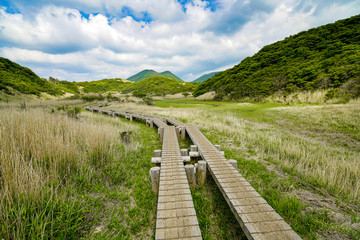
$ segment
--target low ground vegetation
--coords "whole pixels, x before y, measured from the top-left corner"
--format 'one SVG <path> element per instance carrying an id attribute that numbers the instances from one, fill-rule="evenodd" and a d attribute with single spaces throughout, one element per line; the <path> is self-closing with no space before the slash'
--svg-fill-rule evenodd
<path id="1" fill-rule="evenodd" d="M 154 237 L 156 209 L 156 197 L 151 190 L 149 172 L 153 150 L 161 148 L 155 129 L 146 128 L 144 124 L 81 111 L 85 103 L 81 100 L 44 101 L 0 103 L 0 133 L 2 141 L 0 147 L 0 220 L 2 224 L 0 238 L 9 239 L 43 238 L 150 239 Z M 131 103 L 108 106 L 113 109 L 123 109 L 175 117 L 184 122 L 197 124 L 212 143 L 222 145 L 226 157 L 238 160 L 240 172 L 293 228 L 305 239 L 360 239 L 360 210 L 359 159 L 360 145 L 359 100 L 352 100 L 348 103 L 320 105 L 287 103 L 230 103 L 187 99 L 153 101 L 155 106 Z M 206 184 L 191 191 L 200 226 L 204 239 L 242 239 L 242 234 L 236 221 L 212 178 Z M 180 141 L 181 147 L 188 147 L 192 141 Z"/>
<path id="2" fill-rule="evenodd" d="M 25 108 L 18 107 L 0 108 L 0 127 L 1 142 L 0 151 L 0 239 L 51 239 L 55 238 L 68 239 L 90 238 L 95 239 L 107 239 L 111 238 L 128 239 L 138 238 L 147 239 L 152 238 L 155 224 L 156 196 L 152 193 L 149 176 L 150 161 L 154 148 L 160 147 L 156 132 L 140 123 L 131 124 L 123 120 L 79 111 L 78 107 L 63 107 L 63 102 L 56 107 L 40 107 L 30 104 Z"/>
<path id="3" fill-rule="evenodd" d="M 174 117 L 182 121 L 197 124 L 212 143 L 220 143 L 224 148 L 226 157 L 237 159 L 239 166 L 239 170 L 245 177 L 275 209 L 279 213 L 283 216 L 300 235 L 306 239 L 318 238 L 323 239 L 360 239 L 360 209 L 360 188 L 359 181 L 360 163 L 359 154 L 360 150 L 359 121 L 359 100 L 355 100 L 345 104 L 319 105 L 269 103 L 265 104 L 210 102 L 183 99 L 179 100 L 155 101 L 155 107 L 149 107 L 132 104 L 122 105 L 118 108 Z M 212 195 L 205 194 L 203 188 L 198 188 L 193 193 L 197 213 L 204 217 L 204 222 L 209 218 L 213 219 L 209 225 L 203 224 L 202 233 L 212 239 L 214 233 L 207 235 L 213 229 L 218 229 L 222 223 L 216 223 L 215 219 L 221 216 L 216 213 L 208 215 L 209 209 L 213 209 L 222 204 L 226 204 L 219 199 L 214 201 Z M 206 203 L 208 208 L 201 205 Z"/>

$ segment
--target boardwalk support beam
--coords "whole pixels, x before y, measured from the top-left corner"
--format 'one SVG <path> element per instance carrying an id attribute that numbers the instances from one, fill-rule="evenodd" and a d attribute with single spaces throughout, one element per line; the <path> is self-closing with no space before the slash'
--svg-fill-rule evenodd
<path id="1" fill-rule="evenodd" d="M 179 127 L 177 127 L 175 128 L 176 132 L 177 138 L 180 139 L 180 134 L 181 128 Z"/>
<path id="2" fill-rule="evenodd" d="M 191 160 L 190 156 L 182 156 L 182 159 L 184 163 L 187 163 L 191 161 Z"/>
<path id="3" fill-rule="evenodd" d="M 238 162 L 237 161 L 233 159 L 229 159 L 229 163 L 230 162 L 232 166 L 234 166 L 235 169 L 238 170 Z"/>
<path id="4" fill-rule="evenodd" d="M 185 140 L 186 136 L 186 128 L 187 127 L 183 126 L 180 128 L 181 138 L 183 140 Z"/>
<path id="5" fill-rule="evenodd" d="M 160 171 L 160 167 L 153 167 L 150 169 L 151 183 L 153 192 L 157 195 L 159 190 Z"/>
<path id="6" fill-rule="evenodd" d="M 182 156 L 188 156 L 188 150 L 186 149 L 180 149 L 181 155 Z"/>
<path id="7" fill-rule="evenodd" d="M 185 169 L 189 185 L 191 188 L 195 188 L 195 170 L 193 165 L 191 164 L 187 164 L 189 165 L 185 165 Z"/>
<path id="8" fill-rule="evenodd" d="M 190 151 L 195 151 L 193 152 L 198 151 L 198 149 L 197 145 L 191 145 L 190 147 Z"/>
<path id="9" fill-rule="evenodd" d="M 163 141 L 164 129 L 165 128 L 161 127 L 159 129 L 158 127 L 158 132 L 160 139 L 161 144 Z"/>
<path id="10" fill-rule="evenodd" d="M 207 164 L 206 161 L 200 160 L 202 161 L 198 161 L 198 181 L 199 185 L 204 185 L 206 181 L 207 168 Z"/>
<path id="11" fill-rule="evenodd" d="M 162 150 L 154 150 L 154 157 L 161 157 Z"/>
<path id="12" fill-rule="evenodd" d="M 153 164 L 160 165 L 161 161 L 161 157 L 152 157 L 151 161 Z"/>

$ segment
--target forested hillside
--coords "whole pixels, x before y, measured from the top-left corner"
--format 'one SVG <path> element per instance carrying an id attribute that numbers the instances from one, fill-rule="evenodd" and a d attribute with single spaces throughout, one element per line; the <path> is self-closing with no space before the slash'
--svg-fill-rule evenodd
<path id="1" fill-rule="evenodd" d="M 64 92 L 62 88 L 51 82 L 41 78 L 28 68 L 19 65 L 5 58 L 0 57 L 0 90 L 4 91 L 7 94 L 14 94 L 14 90 L 20 93 L 25 94 L 30 94 L 39 95 L 43 92 L 53 95 L 62 95 Z"/>
<path id="2" fill-rule="evenodd" d="M 218 100 L 225 97 L 229 99 L 239 99 L 247 97 L 253 98 L 254 97 L 260 98 L 277 92 L 288 93 L 301 90 L 332 89 L 331 94 L 343 94 L 352 97 L 356 97 L 360 95 L 360 14 L 353 17 L 330 24 L 308 30 L 289 37 L 284 40 L 266 46 L 253 56 L 245 58 L 242 62 L 232 68 L 218 74 L 202 83 L 195 92 L 194 95 L 198 96 L 208 91 L 216 91 Z"/>

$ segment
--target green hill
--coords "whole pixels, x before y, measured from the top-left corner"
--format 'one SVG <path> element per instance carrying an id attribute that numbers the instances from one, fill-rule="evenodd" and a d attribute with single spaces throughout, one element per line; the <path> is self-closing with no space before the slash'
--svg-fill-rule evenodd
<path id="1" fill-rule="evenodd" d="M 138 82 L 144 79 L 145 79 L 156 76 L 162 76 L 168 78 L 174 79 L 180 82 L 183 82 L 183 80 L 179 78 L 175 75 L 169 71 L 166 71 L 159 73 L 153 70 L 144 70 L 126 79 L 134 82 Z"/>
<path id="2" fill-rule="evenodd" d="M 212 73 L 205 74 L 194 80 L 191 82 L 196 82 L 201 83 L 208 79 L 212 77 L 216 74 L 220 72 L 210 72 Z"/>
<path id="3" fill-rule="evenodd" d="M 184 81 L 169 71 L 165 71 L 158 74 L 161 74 L 159 75 L 167 78 L 170 78 L 175 80 L 179 82 L 183 82 Z"/>
<path id="4" fill-rule="evenodd" d="M 260 98 L 277 92 L 288 93 L 303 90 L 328 89 L 331 88 L 336 92 L 340 92 L 354 96 L 360 96 L 360 14 L 353 17 L 330 24 L 308 30 L 289 37 L 284 40 L 266 46 L 253 56 L 245 58 L 242 62 L 232 68 L 218 74 L 202 83 L 194 93 L 197 96 L 209 91 L 216 91 L 219 99 L 225 96 L 230 99 L 240 99 L 248 97 L 253 98 L 255 97 Z"/>
<path id="5" fill-rule="evenodd" d="M 51 82 L 41 78 L 38 76 L 28 68 L 24 67 L 5 58 L 0 57 L 0 90 L 8 94 L 14 94 L 14 90 L 18 92 L 18 93 L 39 95 L 43 92 L 53 95 L 62 95 L 64 92 L 63 88 Z"/>
<path id="6" fill-rule="evenodd" d="M 123 79 L 119 78 L 114 78 L 116 79 L 104 79 L 95 81 L 85 82 L 78 82 L 77 85 L 82 87 L 82 90 L 86 93 L 94 92 L 97 93 L 102 93 L 110 91 L 121 91 L 128 85 L 132 85 L 133 83 Z"/>
<path id="7" fill-rule="evenodd" d="M 195 85 L 191 83 L 180 82 L 174 79 L 168 78 L 161 76 L 154 76 L 132 84 L 126 86 L 122 93 L 127 93 L 132 92 L 136 96 L 155 95 L 159 96 L 169 94 L 173 94 L 185 92 L 191 92 L 195 90 Z"/>

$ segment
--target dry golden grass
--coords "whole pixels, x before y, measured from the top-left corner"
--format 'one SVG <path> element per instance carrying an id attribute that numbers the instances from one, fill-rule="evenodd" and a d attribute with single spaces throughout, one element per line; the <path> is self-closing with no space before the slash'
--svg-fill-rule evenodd
<path id="1" fill-rule="evenodd" d="M 78 122 L 65 116 L 52 114 L 39 110 L 20 111 L 19 110 L 2 110 L 0 114 L 1 159 L 1 172 L 2 180 L 1 199 L 9 201 L 14 197 L 18 197 L 23 194 L 30 194 L 35 200 L 45 184 L 51 183 L 53 179 L 59 179 L 59 169 L 69 172 L 74 165 L 79 166 L 83 164 L 87 154 L 95 149 L 99 148 L 103 151 L 107 150 L 117 136 L 118 129 L 114 127 L 108 126 L 104 127 L 99 125 Z"/>
<path id="2" fill-rule="evenodd" d="M 266 102 L 281 103 L 304 103 L 317 104 L 326 103 L 330 104 L 331 103 L 338 103 L 343 101 L 343 99 L 339 98 L 326 99 L 326 95 L 329 90 L 314 90 L 316 91 L 312 91 L 294 92 L 289 94 L 284 97 L 284 94 L 274 94 L 267 97 L 265 99 Z"/>
<path id="3" fill-rule="evenodd" d="M 196 99 L 201 100 L 212 100 L 216 94 L 215 91 L 210 91 L 212 92 L 207 92 L 197 97 L 196 98 Z"/>
<path id="4" fill-rule="evenodd" d="M 142 163 L 133 170 L 139 173 L 128 176 L 137 177 L 137 181 L 110 169 L 117 167 L 124 169 L 134 167 L 125 161 L 143 161 L 133 153 L 144 152 L 143 142 L 136 140 L 129 144 L 121 136 L 120 132 L 139 132 L 139 128 L 135 124 L 125 123 L 118 118 L 112 118 L 85 112 L 81 114 L 80 120 L 69 117 L 65 114 L 57 113 L 50 113 L 50 109 L 36 108 L 29 108 L 25 110 L 10 107 L 0 109 L 0 226 L 0 238 L 11 239 L 67 237 L 76 238 L 88 234 L 90 222 L 85 221 L 84 216 L 92 217 L 88 210 L 92 205 L 79 205 L 91 198 L 83 199 L 80 193 L 84 191 L 92 184 L 105 183 L 103 192 L 109 191 L 111 195 L 109 202 L 113 201 L 114 195 L 112 188 L 123 188 L 123 192 L 118 193 L 120 198 L 129 198 L 131 191 L 125 189 L 121 184 L 112 186 L 109 181 L 117 182 L 121 179 L 134 182 L 139 181 L 138 186 L 148 184 L 148 170 L 152 163 Z M 115 221 L 130 221 L 126 214 L 113 219 Z M 130 203 L 126 202 L 120 204 L 119 208 L 123 209 L 130 208 Z M 129 227 L 124 227 L 124 236 L 131 236 Z M 139 216 L 137 221 L 144 221 L 151 216 Z M 106 236 L 117 236 L 117 233 L 109 232 Z M 77 182 L 84 183 L 83 187 L 77 186 Z M 101 204 L 99 216 L 104 210 Z M 150 186 L 146 194 L 152 193 Z M 139 227 L 135 234 L 144 229 Z M 90 186 L 90 196 L 94 194 Z M 149 196 L 149 201 L 153 201 L 153 196 Z M 112 167 L 113 161 L 119 164 Z"/>
<path id="5" fill-rule="evenodd" d="M 118 108 L 166 116 L 171 116 L 183 121 L 199 125 L 205 132 L 219 134 L 228 139 L 232 139 L 240 146 L 248 146 L 256 150 L 259 154 L 272 157 L 276 162 L 289 171 L 296 171 L 299 177 L 303 177 L 329 191 L 353 202 L 359 203 L 360 195 L 360 152 L 359 142 L 360 116 L 360 101 L 356 100 L 344 105 L 332 105 L 301 107 L 288 107 L 263 110 L 259 116 L 267 112 L 271 113 L 272 118 L 280 118 L 279 123 L 282 118 L 291 123 L 284 127 L 280 124 L 274 123 L 248 120 L 240 115 L 241 109 L 250 105 L 236 104 L 220 109 L 216 108 L 201 108 L 195 109 L 150 107 L 128 103 L 117 107 Z M 320 139 L 316 137 L 316 128 L 310 129 L 311 134 L 292 129 L 292 125 L 304 124 L 311 127 L 315 123 L 325 131 L 337 132 L 338 128 L 352 126 L 349 130 L 340 131 L 346 142 L 350 137 L 352 142 L 358 146 L 353 148 L 335 144 L 330 144 L 331 139 Z"/>

